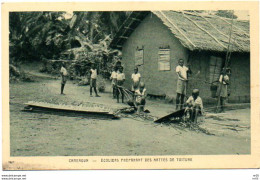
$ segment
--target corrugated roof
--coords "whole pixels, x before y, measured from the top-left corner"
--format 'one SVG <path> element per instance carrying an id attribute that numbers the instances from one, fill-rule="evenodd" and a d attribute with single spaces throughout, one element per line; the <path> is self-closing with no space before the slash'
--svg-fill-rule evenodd
<path id="1" fill-rule="evenodd" d="M 210 15 L 201 15 L 196 13 L 192 13 L 185 11 L 152 11 L 152 13 L 156 15 L 161 20 L 163 24 L 167 26 L 176 38 L 178 38 L 182 45 L 190 50 L 200 50 L 215 51 L 222 52 L 227 50 L 229 42 L 229 37 L 231 26 L 231 19 Z M 231 45 L 230 49 L 234 52 L 250 52 L 250 42 L 249 21 L 234 20 L 233 21 Z M 146 12 L 133 12 L 121 27 L 116 36 L 111 43 L 111 47 L 116 47 L 120 48 L 134 30 L 141 22 L 149 12 L 145 11 Z"/>

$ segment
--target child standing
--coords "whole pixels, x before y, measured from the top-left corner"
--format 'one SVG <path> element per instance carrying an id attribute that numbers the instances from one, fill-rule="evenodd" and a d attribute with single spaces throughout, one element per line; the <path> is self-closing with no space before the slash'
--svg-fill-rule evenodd
<path id="1" fill-rule="evenodd" d="M 144 107 L 146 103 L 146 99 L 147 95 L 145 85 L 142 81 L 140 84 L 139 90 L 138 88 L 135 92 L 135 102 L 137 107 L 137 111 L 139 114 L 142 110 L 142 112 L 144 111 Z"/>
<path id="2" fill-rule="evenodd" d="M 219 86 L 218 93 L 220 97 L 220 102 L 221 112 L 225 112 L 225 103 L 228 96 L 228 92 L 229 76 L 228 77 L 227 72 L 224 68 L 220 76 L 219 80 L 220 84 Z"/>
<path id="3" fill-rule="evenodd" d="M 138 71 L 138 67 L 135 67 L 134 72 L 131 77 L 132 79 L 132 84 L 133 82 L 132 87 L 132 91 L 134 92 L 138 89 L 141 78 L 140 72 L 139 74 Z"/>
<path id="4" fill-rule="evenodd" d="M 64 62 L 62 62 L 60 73 L 61 75 L 61 94 L 64 95 L 66 94 L 63 93 L 64 89 L 67 79 L 68 73 L 66 69 L 66 66 Z"/>
<path id="5" fill-rule="evenodd" d="M 185 113 L 186 114 L 190 115 L 189 116 L 190 120 L 196 123 L 197 123 L 197 118 L 198 114 L 203 112 L 203 104 L 202 100 L 199 96 L 199 91 L 198 89 L 194 89 L 192 92 L 192 96 L 190 96 L 186 102 L 187 108 L 186 106 Z"/>
<path id="6" fill-rule="evenodd" d="M 117 101 L 119 104 L 119 94 L 121 94 L 122 99 L 122 103 L 124 103 L 124 96 L 123 87 L 122 87 L 125 80 L 125 74 L 123 72 L 123 67 L 121 67 L 123 66 L 119 67 L 119 72 L 117 74 Z"/>
<path id="7" fill-rule="evenodd" d="M 100 97 L 97 92 L 96 85 L 97 76 L 97 72 L 96 65 L 94 64 L 92 64 L 92 68 L 90 70 L 91 75 L 90 82 L 90 95 L 92 98 L 92 89 L 93 87 L 96 95 L 96 97 Z"/>
<path id="8" fill-rule="evenodd" d="M 112 80 L 112 84 L 113 98 L 117 97 L 116 96 L 116 89 L 117 75 L 117 70 L 116 66 L 115 66 L 112 73 L 111 74 L 110 80 L 111 79 Z"/>

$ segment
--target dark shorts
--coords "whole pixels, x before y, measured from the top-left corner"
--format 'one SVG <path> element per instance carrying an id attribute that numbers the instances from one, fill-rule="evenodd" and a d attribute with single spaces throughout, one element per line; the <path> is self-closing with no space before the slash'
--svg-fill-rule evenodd
<path id="1" fill-rule="evenodd" d="M 138 82 L 134 82 L 132 85 L 132 91 L 134 91 L 138 89 L 139 85 L 139 80 Z"/>
<path id="2" fill-rule="evenodd" d="M 91 79 L 90 82 L 90 87 L 96 87 L 96 79 Z"/>
<path id="3" fill-rule="evenodd" d="M 117 81 L 116 77 L 115 79 L 114 77 L 112 80 L 112 86 L 114 87 L 116 85 Z"/>
<path id="4" fill-rule="evenodd" d="M 117 84 L 118 86 L 122 86 L 124 82 L 125 81 L 119 80 L 117 80 Z"/>
<path id="5" fill-rule="evenodd" d="M 139 102 L 137 99 L 136 104 L 139 105 L 145 105 L 146 104 L 146 100 L 145 99 L 141 99 Z"/>
<path id="6" fill-rule="evenodd" d="M 62 76 L 61 83 L 62 84 L 66 84 L 67 78 L 67 76 Z"/>

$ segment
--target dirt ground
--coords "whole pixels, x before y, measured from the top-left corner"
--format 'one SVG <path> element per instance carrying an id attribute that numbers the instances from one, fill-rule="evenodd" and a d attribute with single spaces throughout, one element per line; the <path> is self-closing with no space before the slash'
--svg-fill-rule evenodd
<path id="1" fill-rule="evenodd" d="M 146 120 L 139 118 L 124 117 L 116 120 L 85 116 L 77 117 L 54 114 L 22 112 L 25 102 L 32 101 L 37 101 L 53 103 L 75 104 L 86 103 L 95 103 L 105 105 L 112 109 L 127 107 L 126 104 L 118 103 L 112 98 L 111 89 L 107 88 L 107 92 L 99 94 L 103 97 L 98 98 L 89 96 L 89 86 L 78 86 L 71 81 L 66 84 L 65 91 L 65 95 L 60 95 L 60 80 L 45 75 L 38 79 L 38 81 L 29 83 L 22 82 L 10 84 L 10 124 L 11 156 L 86 156 L 151 155 L 208 155 L 231 154 L 250 154 L 250 108 L 232 110 L 220 114 L 206 113 L 200 126 L 215 135 L 208 135 L 202 132 L 193 131 L 186 128 L 178 128 L 174 125 L 155 124 L 152 120 Z M 165 103 L 159 100 L 148 100 L 147 104 L 147 108 L 151 111 L 151 115 L 159 117 L 173 111 L 175 105 Z"/>

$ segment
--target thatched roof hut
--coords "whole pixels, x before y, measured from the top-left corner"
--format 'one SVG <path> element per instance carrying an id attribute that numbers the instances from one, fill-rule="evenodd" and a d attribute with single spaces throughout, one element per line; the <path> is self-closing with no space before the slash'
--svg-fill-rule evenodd
<path id="1" fill-rule="evenodd" d="M 176 38 L 178 38 L 182 45 L 192 51 L 197 50 L 215 51 L 220 52 L 227 51 L 232 20 L 232 19 L 217 16 L 209 15 L 202 15 L 197 13 L 193 13 L 185 11 L 152 11 L 152 14 L 156 15 L 170 30 Z M 233 19 L 232 37 L 231 42 L 232 46 L 231 51 L 234 52 L 250 52 L 250 42 L 249 21 Z M 147 15 L 150 12 L 146 11 L 141 11 L 139 12 L 133 12 L 124 23 L 121 27 L 116 36 L 113 40 L 110 46 L 116 48 L 121 48 L 123 44 L 126 40 L 140 23 Z"/>
<path id="2" fill-rule="evenodd" d="M 152 96 L 160 96 L 169 97 L 174 99 L 176 95 L 176 83 L 178 79 L 176 72 L 176 68 L 179 59 L 183 59 L 185 64 L 189 64 L 193 72 L 199 72 L 192 75 L 188 83 L 187 94 L 191 94 L 193 88 L 200 88 L 200 95 L 203 99 L 203 101 L 211 103 L 215 101 L 214 97 L 216 93 L 211 86 L 215 86 L 218 81 L 222 68 L 227 65 L 232 71 L 232 78 L 230 78 L 230 93 L 229 102 L 250 102 L 250 44 L 249 21 L 234 20 L 213 15 L 203 15 L 195 12 L 181 11 L 137 11 L 132 13 L 125 21 L 112 41 L 111 47 L 122 49 L 122 63 L 126 77 L 125 86 L 131 89 L 131 74 L 133 73 L 134 67 L 138 66 L 143 82 L 145 82 L 148 94 Z M 228 48 L 232 52 L 229 61 L 225 61 Z M 232 26 L 232 37 L 230 42 L 231 24 Z"/>

